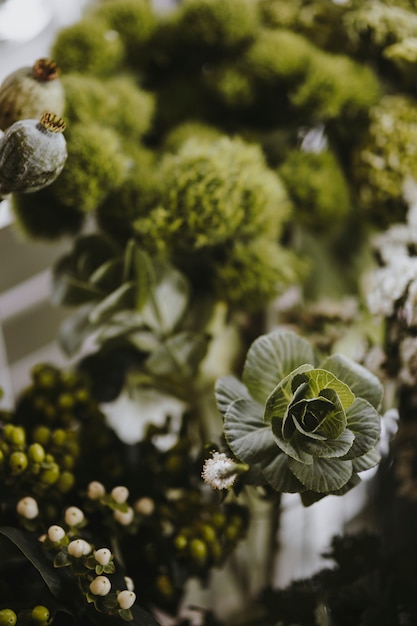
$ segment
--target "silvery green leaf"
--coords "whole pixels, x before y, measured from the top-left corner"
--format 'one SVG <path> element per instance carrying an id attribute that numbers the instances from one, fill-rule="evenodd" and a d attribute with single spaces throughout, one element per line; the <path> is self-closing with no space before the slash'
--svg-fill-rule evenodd
<path id="1" fill-rule="evenodd" d="M 90 314 L 90 322 L 93 324 L 98 324 L 103 323 L 111 317 L 115 313 L 121 310 L 133 308 L 134 301 L 135 285 L 133 282 L 123 284 L 98 303 L 92 310 Z"/>
<path id="2" fill-rule="evenodd" d="M 238 398 L 243 398 L 250 399 L 247 389 L 235 376 L 229 375 L 220 378 L 216 381 L 215 388 L 215 393 L 217 405 L 219 410 L 222 414 L 224 416 L 230 404 Z"/>
<path id="3" fill-rule="evenodd" d="M 309 465 L 313 464 L 313 456 L 306 451 L 304 447 L 304 443 L 306 439 L 305 436 L 296 431 L 293 435 L 290 440 L 285 440 L 280 433 L 274 431 L 273 433 L 277 446 L 286 454 L 292 458 L 304 464 Z"/>
<path id="4" fill-rule="evenodd" d="M 361 472 L 370 469 L 374 467 L 379 463 L 381 459 L 381 454 L 376 446 L 368 452 L 360 457 L 354 458 L 352 461 L 354 472 Z"/>
<path id="5" fill-rule="evenodd" d="M 347 460 L 362 456 L 373 448 L 379 439 L 381 430 L 381 419 L 378 413 L 371 404 L 362 398 L 356 398 L 353 404 L 346 412 L 347 420 L 347 427 L 355 434 L 355 440 L 350 450 L 346 456 Z"/>
<path id="6" fill-rule="evenodd" d="M 262 407 L 251 398 L 239 398 L 230 404 L 226 412 L 224 420 L 224 431 L 228 444 L 236 456 L 241 460 L 249 464 L 255 463 L 260 461 L 274 449 L 279 455 L 279 450 L 274 440 L 270 427 L 265 425 L 263 421 Z"/>
<path id="7" fill-rule="evenodd" d="M 306 364 L 315 364 L 315 357 L 313 349 L 307 341 L 290 331 L 276 330 L 255 340 L 248 352 L 244 367 L 242 379 L 254 399 L 263 404 L 279 382 L 300 366 Z"/>
<path id="8" fill-rule="evenodd" d="M 383 393 L 383 388 L 381 383 L 375 375 L 362 366 L 342 355 L 338 354 L 327 358 L 321 363 L 320 367 L 331 372 L 338 378 L 347 384 L 356 396 L 366 399 L 377 411 L 381 405 Z"/>
<path id="9" fill-rule="evenodd" d="M 138 244 L 133 239 L 128 241 L 125 253 L 123 269 L 123 281 L 132 281 L 136 283 L 135 306 L 135 310 L 140 312 L 148 299 L 152 289 L 155 285 L 156 281 L 155 273 L 153 264 L 148 254 L 139 248 Z"/>
<path id="10" fill-rule="evenodd" d="M 148 298 L 141 311 L 145 323 L 151 328 L 163 335 L 167 335 L 173 332 L 175 328 L 185 313 L 189 300 L 189 285 L 184 275 L 167 264 L 158 263 L 155 267 L 155 284 L 151 287 Z"/>
<path id="11" fill-rule="evenodd" d="M 320 493 L 327 493 L 335 491 L 342 488 L 349 480 L 352 476 L 353 468 L 351 461 L 342 461 L 339 459 L 315 459 L 313 465 L 306 465 L 293 459 L 289 459 L 289 468 L 307 489 Z"/>
<path id="12" fill-rule="evenodd" d="M 293 371 L 276 385 L 266 400 L 264 418 L 266 422 L 271 422 L 273 418 L 283 420 L 287 412 L 288 406 L 291 402 L 293 398 L 292 383 L 293 379 L 298 375 L 309 370 L 313 369 L 313 366 L 308 364 L 303 364 Z"/>
<path id="13" fill-rule="evenodd" d="M 304 450 L 314 457 L 323 458 L 333 458 L 344 457 L 351 447 L 355 438 L 354 434 L 350 430 L 346 429 L 344 431 L 337 439 L 321 441 L 313 439 L 306 439 L 303 445 Z"/>
<path id="14" fill-rule="evenodd" d="M 63 321 L 59 330 L 59 344 L 67 356 L 73 356 L 81 347 L 85 339 L 91 335 L 94 329 L 89 319 L 91 311 L 94 305 L 88 303 L 78 308 Z"/>
<path id="15" fill-rule="evenodd" d="M 265 459 L 262 463 L 262 474 L 266 480 L 276 491 L 290 493 L 298 493 L 304 490 L 305 488 L 289 469 L 288 464 L 288 459 L 287 455 L 280 453 L 278 449 L 269 455 L 270 458 L 265 462 Z"/>
<path id="16" fill-rule="evenodd" d="M 208 340 L 207 336 L 201 333 L 181 332 L 169 338 L 158 346 L 150 355 L 146 362 L 146 367 L 149 372 L 158 376 L 167 376 L 171 375 L 175 377 L 179 374 L 185 377 L 191 377 L 195 372 L 198 365 L 206 353 Z"/>

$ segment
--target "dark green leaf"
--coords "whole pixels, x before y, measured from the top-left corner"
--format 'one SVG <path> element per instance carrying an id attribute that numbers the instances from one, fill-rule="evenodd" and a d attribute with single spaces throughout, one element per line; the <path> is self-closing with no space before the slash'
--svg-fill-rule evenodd
<path id="1" fill-rule="evenodd" d="M 123 281 L 123 260 L 120 258 L 115 258 L 107 261 L 101 265 L 93 272 L 89 278 L 89 283 L 101 289 L 103 292 L 108 293 L 115 290 Z"/>
<path id="2" fill-rule="evenodd" d="M 227 375 L 220 378 L 216 381 L 215 390 L 216 399 L 218 408 L 222 414 L 224 416 L 230 404 L 240 398 L 250 399 L 250 397 L 247 388 L 235 377 L 231 375 Z M 261 407 L 259 407 L 259 412 L 261 412 Z"/>
<path id="3" fill-rule="evenodd" d="M 304 490 L 305 488 L 289 469 L 288 464 L 288 456 L 282 453 L 281 454 L 277 448 L 275 455 L 271 454 L 269 460 L 263 461 L 262 464 L 262 473 L 267 482 L 277 491 L 291 493 L 298 493 Z"/>
<path id="4" fill-rule="evenodd" d="M 335 458 L 344 457 L 352 446 L 355 436 L 350 430 L 346 429 L 336 440 L 330 440 L 320 441 L 313 439 L 306 439 L 303 445 L 303 448 L 314 457 L 325 458 Z"/>
<path id="5" fill-rule="evenodd" d="M 208 339 L 206 335 L 189 332 L 181 332 L 166 340 L 152 353 L 146 362 L 146 367 L 149 372 L 158 376 L 180 376 L 186 378 L 193 376 L 207 349 Z"/>
<path id="6" fill-rule="evenodd" d="M 263 423 L 262 407 L 251 398 L 240 398 L 231 403 L 226 411 L 224 425 L 224 430 L 226 438 L 230 447 L 239 459 L 250 464 L 261 461 L 270 452 L 276 450 L 277 447 L 272 434 L 271 428 Z"/>
<path id="7" fill-rule="evenodd" d="M 74 313 L 70 314 L 63 322 L 60 327 L 59 334 L 59 343 L 67 356 L 73 356 L 81 347 L 84 341 L 93 331 L 93 327 L 89 320 L 90 313 L 94 305 L 90 304 L 85 304 L 77 309 Z"/>
<path id="8" fill-rule="evenodd" d="M 381 460 L 381 454 L 376 446 L 365 454 L 352 460 L 353 468 L 355 472 L 361 472 L 372 468 L 376 466 Z"/>
<path id="9" fill-rule="evenodd" d="M 351 449 L 346 456 L 347 460 L 359 457 L 365 454 L 372 449 L 379 440 L 381 429 L 381 419 L 378 413 L 371 404 L 362 398 L 356 398 L 353 404 L 348 410 L 346 414 L 347 418 L 347 427 L 355 434 L 355 439 Z"/>
<path id="10" fill-rule="evenodd" d="M 296 369 L 278 383 L 272 391 L 266 401 L 265 410 L 265 421 L 268 422 L 274 421 L 273 429 L 277 428 L 281 430 L 282 421 L 287 414 L 287 410 L 294 396 L 292 389 L 292 380 L 297 376 L 312 369 L 313 365 L 304 364 Z M 275 425 L 275 420 L 281 420 L 278 422 Z"/>

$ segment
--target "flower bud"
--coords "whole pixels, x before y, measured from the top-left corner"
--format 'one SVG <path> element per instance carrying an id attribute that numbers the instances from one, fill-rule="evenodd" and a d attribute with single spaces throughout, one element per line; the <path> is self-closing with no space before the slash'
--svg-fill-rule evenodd
<path id="1" fill-rule="evenodd" d="M 135 509 L 137 513 L 146 517 L 152 515 L 155 509 L 155 504 L 153 499 L 148 497 L 142 497 L 135 502 Z"/>
<path id="2" fill-rule="evenodd" d="M 41 58 L 36 61 L 33 67 L 23 67 L 16 70 L 5 78 L 0 88 L 0 128 L 5 130 L 18 120 L 38 118 L 46 110 L 50 110 L 58 115 L 62 115 L 65 105 L 65 94 L 59 77 L 60 71 L 55 62 L 49 59 Z"/>
<path id="3" fill-rule="evenodd" d="M 124 579 L 126 586 L 128 591 L 133 591 L 134 589 L 134 583 L 132 578 L 128 576 L 125 576 Z"/>
<path id="4" fill-rule="evenodd" d="M 129 507 L 127 512 L 115 511 L 114 512 L 114 519 L 122 525 L 126 526 L 128 525 L 133 521 L 134 517 L 134 513 L 133 508 Z"/>
<path id="5" fill-rule="evenodd" d="M 67 157 L 66 141 L 62 133 L 66 127 L 62 119 L 51 113 L 43 113 L 39 121 L 32 119 L 19 120 L 9 128 L 0 144 L 0 194 L 19 192 L 25 193 L 37 191 L 52 183 L 62 171 Z"/>
<path id="6" fill-rule="evenodd" d="M 95 559 L 100 565 L 104 566 L 108 564 L 110 562 L 112 555 L 111 551 L 107 548 L 101 548 L 99 549 L 94 551 L 94 555 Z"/>
<path id="7" fill-rule="evenodd" d="M 27 519 L 32 519 L 36 518 L 39 514 L 39 510 L 37 502 L 33 497 L 28 496 L 19 500 L 16 507 L 18 514 Z"/>
<path id="8" fill-rule="evenodd" d="M 89 588 L 92 594 L 100 596 L 106 596 L 110 591 L 111 587 L 111 583 L 109 579 L 105 576 L 97 576 L 90 584 Z"/>
<path id="9" fill-rule="evenodd" d="M 87 491 L 87 495 L 89 499 L 93 500 L 97 500 L 104 496 L 106 492 L 105 488 L 103 484 L 97 481 L 92 481 L 88 484 Z"/>
<path id="10" fill-rule="evenodd" d="M 65 511 L 64 518 L 66 523 L 70 526 L 76 526 L 80 524 L 84 521 L 84 514 L 82 510 L 75 506 L 70 506 Z"/>
<path id="11" fill-rule="evenodd" d="M 48 528 L 47 534 L 49 539 L 49 540 L 53 542 L 54 543 L 58 543 L 64 538 L 66 534 L 64 529 L 61 527 L 57 525 L 53 525 Z"/>
<path id="12" fill-rule="evenodd" d="M 117 594 L 117 601 L 121 609 L 130 609 L 133 605 L 136 599 L 136 594 L 132 591 L 126 589 L 122 591 Z"/>
<path id="13" fill-rule="evenodd" d="M 118 504 L 124 503 L 127 499 L 129 495 L 129 493 L 128 489 L 124 486 L 117 486 L 112 489 L 111 494 L 116 503 L 120 503 Z"/>
<path id="14" fill-rule="evenodd" d="M 70 542 L 68 546 L 68 554 L 73 557 L 79 558 L 88 554 L 91 552 L 91 548 L 90 544 L 86 541 L 82 539 L 77 539 Z"/>

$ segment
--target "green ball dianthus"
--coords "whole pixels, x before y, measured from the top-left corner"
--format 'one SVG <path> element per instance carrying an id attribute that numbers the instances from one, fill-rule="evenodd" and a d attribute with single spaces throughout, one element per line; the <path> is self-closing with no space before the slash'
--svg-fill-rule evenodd
<path id="1" fill-rule="evenodd" d="M 154 99 L 152 94 L 139 88 L 134 80 L 129 77 L 121 77 L 102 79 L 93 76 L 76 73 L 72 73 L 62 77 L 62 81 L 67 95 L 66 116 L 70 125 L 76 123 L 88 124 L 96 122 L 112 128 L 131 141 L 138 140 L 150 129 L 154 112 Z"/>
<path id="2" fill-rule="evenodd" d="M 172 128 L 165 137 L 163 145 L 164 150 L 168 152 L 177 152 L 188 139 L 194 139 L 200 142 L 209 142 L 217 139 L 222 136 L 221 131 L 215 127 L 205 123 L 191 120 L 178 125 Z"/>
<path id="3" fill-rule="evenodd" d="M 361 141 L 355 148 L 352 161 L 352 179 L 361 206 L 370 221 L 380 227 L 385 227 L 390 224 L 403 220 L 406 212 L 406 203 L 403 196 L 403 182 L 409 177 L 414 178 L 417 170 L 417 100 L 400 94 L 384 96 L 378 104 L 371 109 L 369 126 Z"/>
<path id="4" fill-rule="evenodd" d="M 290 152 L 278 171 L 287 188 L 295 209 L 295 220 L 300 222 L 308 229 L 321 234 L 328 233 L 335 233 L 341 229 L 351 207 L 348 184 L 341 168 L 334 154 L 328 150 L 317 153 L 306 152 L 295 150 Z"/>
<path id="5" fill-rule="evenodd" d="M 121 148 L 121 144 L 119 136 L 113 129 L 97 124 L 75 124 L 71 128 L 68 139 L 68 157 L 66 167 L 56 182 L 53 191 L 57 200 L 72 208 L 87 213 L 95 210 L 101 202 L 103 202 L 109 193 L 120 186 L 127 173 L 127 159 Z"/>
<path id="6" fill-rule="evenodd" d="M 203 46 L 227 51 L 245 43 L 253 38 L 258 20 L 258 13 L 256 3 L 251 0 L 185 0 L 180 7 L 179 26 L 181 33 L 181 40 L 187 44 L 198 47 Z"/>
<path id="7" fill-rule="evenodd" d="M 125 50 L 119 34 L 115 31 L 110 29 L 108 25 L 104 20 L 90 18 L 86 18 L 61 30 L 58 34 L 52 48 L 52 56 L 63 72 L 77 72 L 96 75 L 108 75 L 120 68 L 124 62 Z"/>

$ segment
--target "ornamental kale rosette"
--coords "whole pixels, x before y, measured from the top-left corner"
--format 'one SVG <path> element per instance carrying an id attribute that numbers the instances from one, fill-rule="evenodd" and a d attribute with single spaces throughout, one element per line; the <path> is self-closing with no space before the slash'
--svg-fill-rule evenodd
<path id="1" fill-rule="evenodd" d="M 318 365 L 314 350 L 306 340 L 289 331 L 274 331 L 257 339 L 250 348 L 245 363 L 241 382 L 233 376 L 221 377 L 216 384 L 216 395 L 218 406 L 224 418 L 224 432 L 229 446 L 237 458 L 251 467 L 247 478 L 256 484 L 269 484 L 275 491 L 300 493 L 304 504 L 308 505 L 328 494 L 343 495 L 360 481 L 357 474 L 376 465 L 381 458 L 377 447 L 380 435 L 380 409 L 383 393 L 382 386 L 378 379 L 362 366 L 339 354 L 330 356 Z"/>

